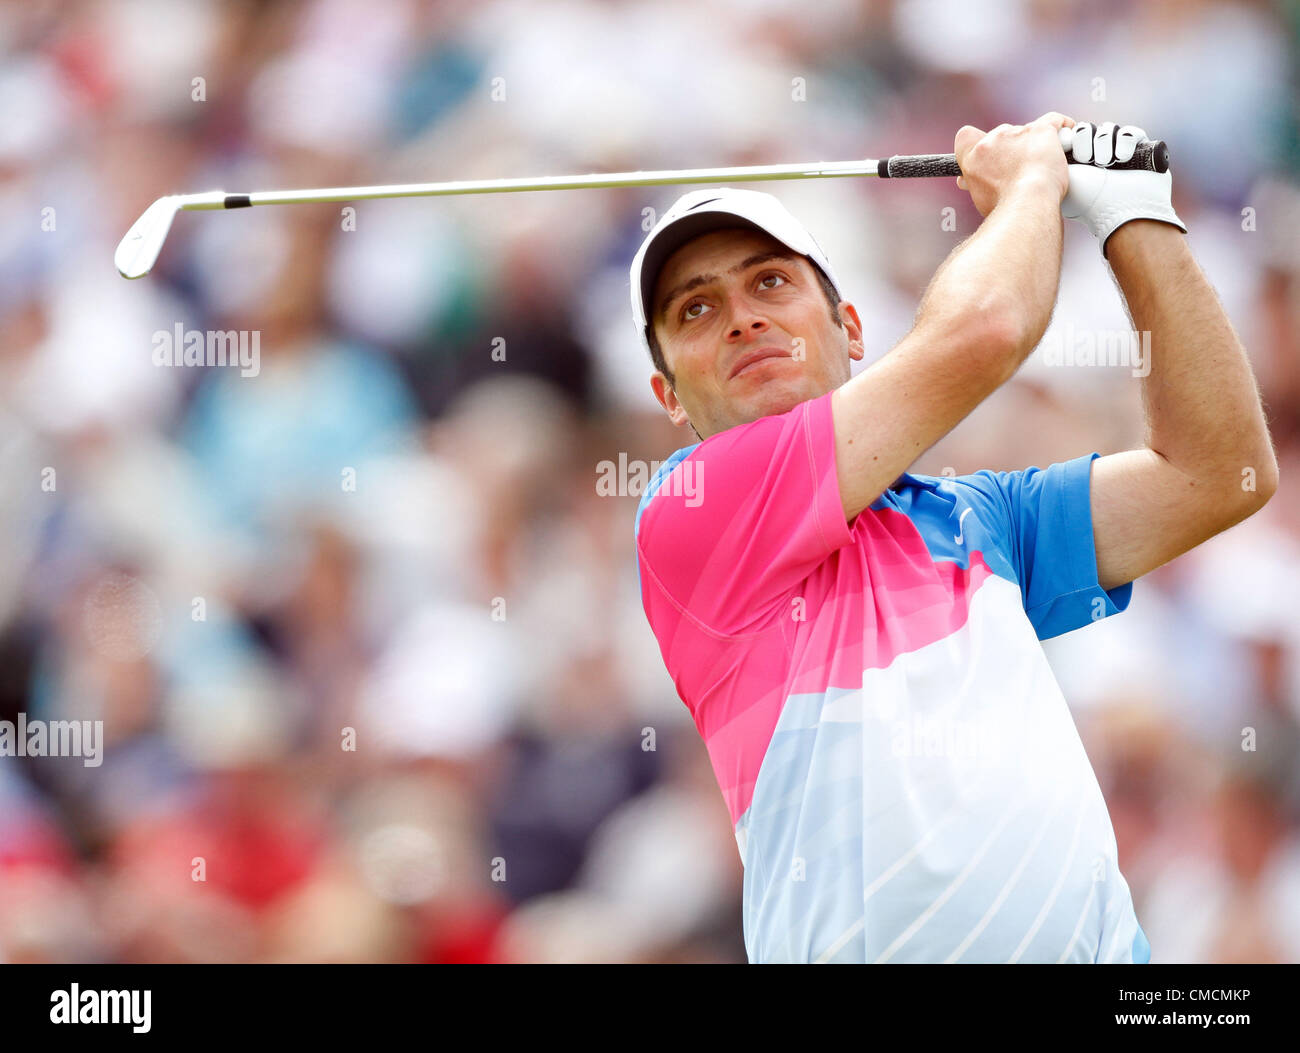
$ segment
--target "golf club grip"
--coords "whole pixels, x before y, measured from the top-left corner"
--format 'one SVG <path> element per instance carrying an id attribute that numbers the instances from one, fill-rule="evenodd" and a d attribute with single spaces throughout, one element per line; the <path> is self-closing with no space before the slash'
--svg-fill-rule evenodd
<path id="1" fill-rule="evenodd" d="M 962 174 L 954 154 L 932 154 L 928 155 L 900 155 L 880 160 L 877 174 L 882 178 L 958 177 Z M 1162 140 L 1144 140 L 1136 144 L 1133 156 L 1129 161 L 1105 166 L 1110 170 L 1145 170 L 1163 173 L 1169 169 L 1168 148 Z M 1066 159 L 1071 163 L 1084 163 L 1075 161 L 1068 154 Z"/>

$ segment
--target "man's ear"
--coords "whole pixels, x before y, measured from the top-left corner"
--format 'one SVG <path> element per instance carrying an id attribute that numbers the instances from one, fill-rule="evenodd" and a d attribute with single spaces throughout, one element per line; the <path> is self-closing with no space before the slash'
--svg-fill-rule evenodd
<path id="1" fill-rule="evenodd" d="M 688 415 L 678 399 L 676 393 L 663 373 L 656 370 L 651 379 L 651 387 L 656 398 L 666 411 L 673 423 L 679 426 L 689 423 Z"/>
<path id="2" fill-rule="evenodd" d="M 865 349 L 861 321 L 855 306 L 847 301 L 841 301 L 837 308 L 837 314 L 848 335 L 850 359 L 861 360 L 865 357 Z"/>

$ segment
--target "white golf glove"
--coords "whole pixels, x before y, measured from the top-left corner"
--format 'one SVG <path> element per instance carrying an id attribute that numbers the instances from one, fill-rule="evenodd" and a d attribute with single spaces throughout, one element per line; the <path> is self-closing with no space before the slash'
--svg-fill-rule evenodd
<path id="1" fill-rule="evenodd" d="M 1063 217 L 1082 221 L 1099 241 L 1105 258 L 1107 238 L 1124 223 L 1136 219 L 1150 219 L 1170 223 L 1186 234 L 1187 228 L 1171 206 L 1172 173 L 1135 170 L 1107 170 L 1110 164 L 1131 160 L 1137 143 L 1147 137 L 1144 129 L 1129 125 L 1118 127 L 1111 121 L 1095 127 L 1087 122 L 1061 130 L 1062 145 L 1071 150 L 1076 163 L 1068 165 L 1069 189 L 1061 204 Z"/>

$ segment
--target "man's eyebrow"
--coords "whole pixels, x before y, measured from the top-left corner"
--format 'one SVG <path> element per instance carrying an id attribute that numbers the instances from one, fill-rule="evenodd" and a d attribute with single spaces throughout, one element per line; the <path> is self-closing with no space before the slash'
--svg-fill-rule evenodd
<path id="1" fill-rule="evenodd" d="M 718 280 L 718 275 L 697 275 L 678 285 L 668 293 L 662 303 L 659 314 L 659 319 L 661 323 L 666 321 L 669 309 L 677 298 L 707 283 Z M 780 260 L 791 263 L 795 262 L 795 258 L 790 252 L 782 250 L 774 250 L 759 253 L 749 257 L 738 264 L 729 271 L 730 274 L 736 274 L 754 266 L 774 260 Z"/>

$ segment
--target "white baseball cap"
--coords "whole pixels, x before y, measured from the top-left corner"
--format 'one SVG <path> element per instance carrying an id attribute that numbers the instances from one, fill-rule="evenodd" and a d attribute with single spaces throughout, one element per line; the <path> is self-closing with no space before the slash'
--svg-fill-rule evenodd
<path id="1" fill-rule="evenodd" d="M 793 251 L 805 256 L 826 275 L 840 299 L 844 298 L 840 285 L 825 254 L 812 235 L 774 196 L 763 192 L 722 187 L 689 192 L 679 198 L 654 226 L 636 253 L 630 268 L 630 282 L 633 319 L 645 351 L 650 354 L 648 319 L 656 281 L 663 265 L 674 252 L 690 240 L 715 230 L 738 227 L 755 229 L 767 233 Z"/>

